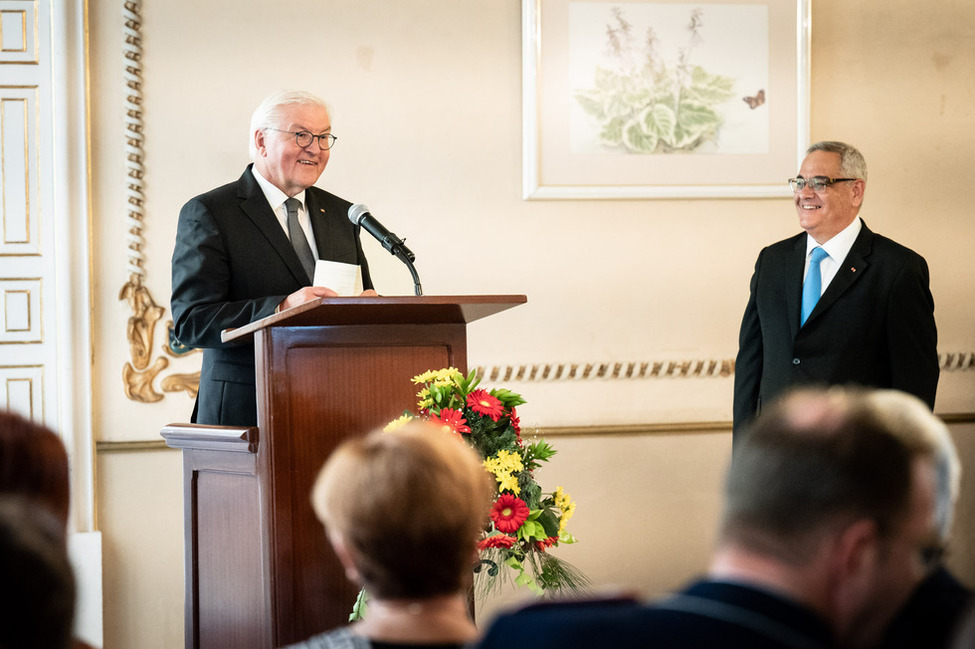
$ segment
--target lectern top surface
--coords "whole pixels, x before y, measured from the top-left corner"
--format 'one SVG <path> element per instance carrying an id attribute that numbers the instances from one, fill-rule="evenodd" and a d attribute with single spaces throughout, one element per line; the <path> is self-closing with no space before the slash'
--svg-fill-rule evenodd
<path id="1" fill-rule="evenodd" d="M 374 324 L 396 324 L 469 323 L 527 302 L 527 297 L 523 295 L 471 295 L 465 296 L 342 297 L 321 298 L 272 315 L 239 328 L 224 330 L 221 337 L 223 341 L 241 340 L 266 327 L 281 326 L 316 326 Z"/>

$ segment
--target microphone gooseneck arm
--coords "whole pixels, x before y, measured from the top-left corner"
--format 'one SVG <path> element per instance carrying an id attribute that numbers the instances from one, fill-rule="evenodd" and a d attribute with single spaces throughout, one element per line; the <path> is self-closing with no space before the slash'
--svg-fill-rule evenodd
<path id="1" fill-rule="evenodd" d="M 355 204 L 350 207 L 348 213 L 349 220 L 354 224 L 364 229 L 378 241 L 386 250 L 406 264 L 413 278 L 415 294 L 419 296 L 423 294 L 418 274 L 414 265 L 415 255 L 405 244 L 404 240 L 388 230 L 369 213 L 368 207 L 361 204 Z"/>

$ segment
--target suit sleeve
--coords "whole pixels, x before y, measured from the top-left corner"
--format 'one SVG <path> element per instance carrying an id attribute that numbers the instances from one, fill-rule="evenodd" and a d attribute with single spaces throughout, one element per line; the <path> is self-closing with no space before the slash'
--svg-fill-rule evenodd
<path id="1" fill-rule="evenodd" d="M 733 409 L 733 429 L 736 434 L 753 417 L 757 414 L 763 362 L 763 337 L 757 304 L 758 282 L 763 253 L 759 255 L 751 280 L 749 299 L 742 320 L 739 336 L 739 348 L 735 363 Z"/>
<path id="2" fill-rule="evenodd" d="M 231 295 L 231 267 L 226 239 L 209 209 L 201 199 L 197 198 L 188 202 L 180 212 L 175 246 L 172 261 L 172 285 L 171 308 L 174 320 L 174 333 L 180 343 L 192 347 L 221 347 L 220 334 L 225 328 L 238 327 L 271 314 L 286 295 L 274 295 L 251 299 L 233 299 Z"/>
<path id="3" fill-rule="evenodd" d="M 933 409 L 940 370 L 937 354 L 937 331 L 935 322 L 933 297 L 930 291 L 928 266 L 922 257 L 914 256 L 895 277 L 887 307 L 888 338 L 892 388 L 916 395 Z"/>

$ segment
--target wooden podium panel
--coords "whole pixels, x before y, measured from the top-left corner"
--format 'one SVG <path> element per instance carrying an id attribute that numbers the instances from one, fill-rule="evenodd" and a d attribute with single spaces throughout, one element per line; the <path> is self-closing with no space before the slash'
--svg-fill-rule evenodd
<path id="1" fill-rule="evenodd" d="M 259 400 L 258 415 L 261 430 L 274 430 L 274 447 L 258 450 L 259 472 L 270 477 L 270 488 L 264 491 L 264 507 L 267 512 L 271 546 L 280 550 L 269 557 L 275 576 L 273 585 L 274 613 L 280 635 L 290 642 L 345 623 L 359 589 L 348 582 L 338 561 L 333 556 L 322 527 L 313 512 L 308 498 L 316 475 L 332 450 L 345 439 L 383 425 L 416 405 L 416 390 L 409 378 L 424 371 L 452 365 L 466 372 L 466 346 L 464 325 L 375 325 L 327 327 L 271 328 L 256 337 L 257 356 L 266 364 L 257 368 L 258 377 L 276 377 L 273 381 L 258 379 Z"/>
<path id="2" fill-rule="evenodd" d="M 170 446 L 183 449 L 186 600 L 186 647 L 198 648 L 270 649 L 291 643 L 346 623 L 359 589 L 347 580 L 312 509 L 308 496 L 324 460 L 344 439 L 370 431 L 415 408 L 417 389 L 409 379 L 423 371 L 453 366 L 466 373 L 466 323 L 525 302 L 524 296 L 423 297 L 393 298 L 329 298 L 303 305 L 225 334 L 225 341 L 254 341 L 259 428 L 236 428 L 182 424 L 168 426 L 161 431 Z"/>

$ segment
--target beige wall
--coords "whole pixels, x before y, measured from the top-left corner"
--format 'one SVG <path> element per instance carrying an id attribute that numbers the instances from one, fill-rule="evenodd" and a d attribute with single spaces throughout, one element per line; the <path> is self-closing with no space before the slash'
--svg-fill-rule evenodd
<path id="1" fill-rule="evenodd" d="M 249 0 L 147 2 L 143 10 L 146 183 L 146 284 L 157 303 L 168 307 L 169 263 L 178 209 L 189 197 L 238 177 L 247 161 L 246 132 L 250 112 L 262 97 L 274 89 L 303 86 L 332 102 L 338 142 L 320 186 L 365 204 L 391 229 L 409 238 L 427 294 L 526 293 L 529 304 L 470 327 L 470 365 L 732 359 L 752 265 L 761 246 L 797 232 L 790 200 L 522 201 L 521 196 L 521 5 L 517 0 L 368 0 L 265 2 Z M 942 353 L 972 352 L 975 219 L 971 219 L 967 189 L 974 148 L 972 70 L 975 66 L 975 6 L 966 1 L 813 0 L 811 138 L 849 139 L 862 149 L 872 170 L 863 216 L 871 227 L 916 249 L 930 262 Z M 98 527 L 104 533 L 106 647 L 178 647 L 182 637 L 181 474 L 176 451 L 115 452 L 111 443 L 156 440 L 162 424 L 188 419 L 191 399 L 177 393 L 151 405 L 128 401 L 122 393 L 121 368 L 129 358 L 124 329 L 129 307 L 117 297 L 126 277 L 121 1 L 89 0 L 95 327 L 95 423 L 98 440 Z M 728 432 L 558 437 L 559 457 L 541 476 L 544 483 L 562 484 L 580 503 L 573 527 L 581 543 L 560 551 L 601 585 L 618 584 L 657 593 L 704 569 L 719 502 L 719 484 L 731 443 Z M 730 420 L 731 380 L 726 377 L 505 383 L 528 397 L 522 421 L 542 427 Z M 937 407 L 943 413 L 975 413 L 974 371 L 944 372 Z M 409 294 L 413 288 L 404 267 L 371 242 L 366 242 L 378 286 L 386 294 Z M 974 504 L 963 498 L 961 535 L 975 536 Z M 975 581 L 975 556 L 954 558 L 969 581 Z M 955 430 L 975 464 L 971 425 Z M 172 363 L 171 371 L 193 371 L 199 357 Z"/>

